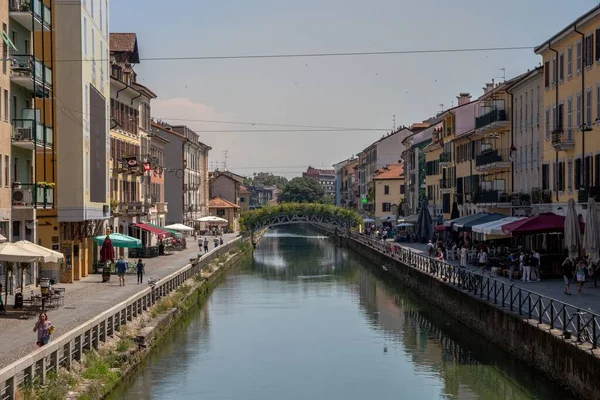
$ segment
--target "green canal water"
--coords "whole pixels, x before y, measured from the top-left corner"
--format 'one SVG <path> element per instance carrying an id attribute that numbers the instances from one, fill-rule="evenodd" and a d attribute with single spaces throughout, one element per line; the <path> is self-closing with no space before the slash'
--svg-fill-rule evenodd
<path id="1" fill-rule="evenodd" d="M 138 372 L 113 393 L 110 399 L 301 400 L 408 399 L 412 400 L 451 399 L 569 400 L 574 398 L 556 385 L 404 288 L 385 279 L 380 269 L 347 250 L 338 248 L 327 238 L 307 228 L 295 226 L 270 230 L 247 263 L 233 271 L 215 290 L 208 301 L 174 329 Z"/>

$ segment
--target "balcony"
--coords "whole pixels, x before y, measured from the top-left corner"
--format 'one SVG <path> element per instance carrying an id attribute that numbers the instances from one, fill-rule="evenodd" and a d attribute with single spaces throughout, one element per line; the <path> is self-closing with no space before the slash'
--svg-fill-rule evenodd
<path id="1" fill-rule="evenodd" d="M 164 214 L 168 213 L 168 203 L 164 202 L 159 202 L 155 203 L 157 211 L 160 214 Z"/>
<path id="2" fill-rule="evenodd" d="M 507 115 L 505 110 L 495 109 L 491 111 L 476 118 L 475 126 L 477 130 L 478 129 L 487 131 L 497 127 L 509 127 L 509 122 L 507 119 Z"/>
<path id="3" fill-rule="evenodd" d="M 587 189 L 581 188 L 578 192 L 578 202 L 583 204 L 587 204 L 589 199 L 592 198 L 597 202 L 600 201 L 600 187 L 598 186 L 592 186 Z"/>
<path id="4" fill-rule="evenodd" d="M 442 179 L 438 182 L 440 182 L 440 190 L 442 194 L 444 194 L 451 193 L 453 190 L 454 192 L 454 186 L 451 180 L 449 179 Z"/>
<path id="5" fill-rule="evenodd" d="M 49 148 L 53 148 L 53 128 L 45 126 L 33 119 L 12 119 L 12 145 L 30 150 L 34 150 L 36 146 Z"/>
<path id="6" fill-rule="evenodd" d="M 50 8 L 44 4 L 43 0 L 9 0 L 9 16 L 29 31 L 33 31 L 50 30 L 52 22 Z"/>
<path id="7" fill-rule="evenodd" d="M 485 205 L 495 205 L 500 206 L 504 204 L 511 205 L 511 200 L 510 196 L 503 191 L 497 190 L 482 190 L 477 193 L 476 192 L 475 201 L 476 204 Z"/>
<path id="8" fill-rule="evenodd" d="M 23 183 L 15 182 L 12 186 L 12 206 L 15 208 L 27 208 L 50 209 L 54 208 L 54 188 L 52 184 L 43 184 Z"/>
<path id="9" fill-rule="evenodd" d="M 561 130 L 556 130 L 552 132 L 552 144 L 555 149 L 559 151 L 564 151 L 572 149 L 575 147 L 574 135 L 572 129 L 570 129 L 565 132 Z"/>
<path id="10" fill-rule="evenodd" d="M 480 155 L 477 155 L 475 160 L 476 170 L 480 172 L 483 171 L 500 168 L 509 168 L 512 163 L 509 156 L 509 149 L 487 149 L 482 151 Z"/>
<path id="11" fill-rule="evenodd" d="M 545 204 L 552 203 L 552 193 L 550 190 L 546 189 L 536 188 L 532 188 L 531 193 L 531 204 Z"/>
<path id="12" fill-rule="evenodd" d="M 439 161 L 440 167 L 447 167 L 451 166 L 452 162 L 452 154 L 449 152 L 444 152 L 440 154 Z"/>
<path id="13" fill-rule="evenodd" d="M 29 90 L 40 94 L 46 96 L 52 87 L 52 70 L 41 61 L 32 55 L 17 55 L 10 55 L 11 65 L 11 82 L 26 88 Z"/>
<path id="14" fill-rule="evenodd" d="M 112 209 L 113 215 L 121 215 L 134 216 L 146 214 L 149 212 L 149 206 L 144 204 L 143 202 L 122 202 L 118 204 L 117 209 Z"/>

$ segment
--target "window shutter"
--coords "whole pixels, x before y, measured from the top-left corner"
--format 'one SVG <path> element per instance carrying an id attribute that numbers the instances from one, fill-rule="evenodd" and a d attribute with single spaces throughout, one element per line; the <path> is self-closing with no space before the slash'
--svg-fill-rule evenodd
<path id="1" fill-rule="evenodd" d="M 594 55 L 594 34 L 592 33 L 589 37 L 589 51 L 588 58 L 589 60 L 588 65 L 593 65 Z"/>
<path id="2" fill-rule="evenodd" d="M 600 60 L 600 29 L 597 29 L 596 31 L 596 35 L 595 42 L 596 52 L 595 57 L 596 61 Z"/>
<path id="3" fill-rule="evenodd" d="M 544 65 L 545 78 L 544 76 L 545 87 L 547 88 L 549 87 L 550 75 L 550 70 L 549 72 L 550 66 L 550 62 L 548 61 L 546 61 Z"/>

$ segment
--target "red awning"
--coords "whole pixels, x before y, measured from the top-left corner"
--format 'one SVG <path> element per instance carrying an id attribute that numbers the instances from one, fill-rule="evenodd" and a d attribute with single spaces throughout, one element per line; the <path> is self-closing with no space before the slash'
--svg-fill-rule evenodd
<path id="1" fill-rule="evenodd" d="M 437 225 L 435 229 L 437 230 L 435 231 L 444 231 L 449 230 L 450 227 L 448 227 L 444 225 Z"/>
<path id="2" fill-rule="evenodd" d="M 138 223 L 133 226 L 157 235 L 159 239 L 163 239 L 171 236 L 171 233 L 167 231 L 160 228 L 148 225 L 144 223 Z"/>
<path id="3" fill-rule="evenodd" d="M 516 236 L 540 233 L 563 232 L 564 230 L 564 223 L 566 217 L 551 213 L 544 213 L 521 220 L 515 221 L 502 226 L 503 232 L 511 235 Z M 584 228 L 584 224 L 580 221 L 580 227 L 583 233 Z"/>

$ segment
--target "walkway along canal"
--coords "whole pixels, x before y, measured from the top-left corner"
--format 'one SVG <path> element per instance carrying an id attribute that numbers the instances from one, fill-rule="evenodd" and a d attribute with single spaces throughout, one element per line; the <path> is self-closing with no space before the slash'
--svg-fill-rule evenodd
<path id="1" fill-rule="evenodd" d="M 272 228 L 263 238 L 249 261 L 230 273 L 224 283 L 217 287 L 207 302 L 174 328 L 139 371 L 112 394 L 109 399 L 135 398 L 152 399 L 242 399 L 246 400 L 297 399 L 386 399 L 390 398 L 423 399 L 514 399 L 573 400 L 571 395 L 536 371 L 417 296 L 394 280 L 377 264 L 370 263 L 349 250 L 335 246 L 334 242 L 306 226 Z"/>

